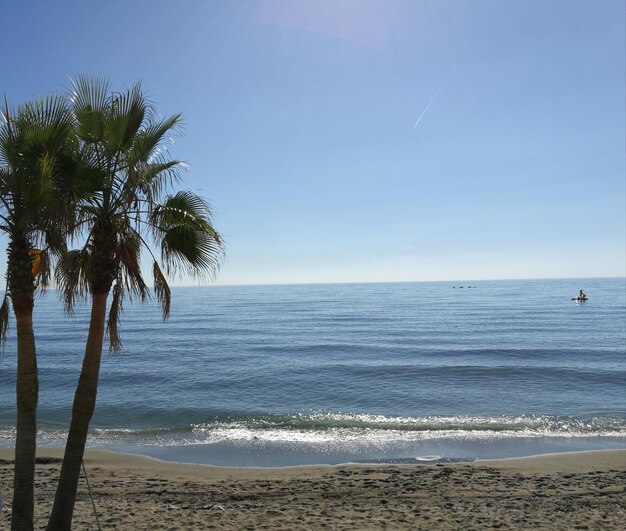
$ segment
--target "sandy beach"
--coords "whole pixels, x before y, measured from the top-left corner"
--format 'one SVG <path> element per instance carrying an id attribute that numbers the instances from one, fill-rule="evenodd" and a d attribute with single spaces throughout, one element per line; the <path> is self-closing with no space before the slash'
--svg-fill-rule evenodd
<path id="1" fill-rule="evenodd" d="M 86 455 L 85 461 L 102 529 L 163 529 L 176 530 L 199 529 L 466 529 L 623 529 L 626 522 L 626 450 L 583 452 L 450 465 L 356 465 L 274 468 L 225 468 L 166 462 L 141 456 L 90 449 Z M 36 528 L 44 529 L 54 492 L 61 453 L 59 449 L 41 449 L 38 454 L 36 485 Z M 0 453 L 0 491 L 3 495 L 2 527 L 8 529 L 12 470 L 12 450 L 2 449 Z M 85 481 L 81 478 L 74 522 L 74 529 L 98 529 Z"/>

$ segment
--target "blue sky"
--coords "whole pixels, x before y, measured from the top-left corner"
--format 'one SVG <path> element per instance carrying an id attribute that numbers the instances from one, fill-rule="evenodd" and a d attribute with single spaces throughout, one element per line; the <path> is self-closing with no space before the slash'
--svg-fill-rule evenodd
<path id="1" fill-rule="evenodd" d="M 227 241 L 227 255 L 217 281 L 223 284 L 256 283 L 336 282 L 624 276 L 626 265 L 624 0 L 533 0 L 523 1 L 456 0 L 228 1 L 55 1 L 11 2 L 3 6 L 3 30 L 0 34 L 0 89 L 12 104 L 69 87 L 68 77 L 83 73 L 105 76 L 119 89 L 139 79 L 163 114 L 184 113 L 185 133 L 171 149 L 173 156 L 191 163 L 184 185 L 209 199 L 214 208 L 216 225 Z"/>

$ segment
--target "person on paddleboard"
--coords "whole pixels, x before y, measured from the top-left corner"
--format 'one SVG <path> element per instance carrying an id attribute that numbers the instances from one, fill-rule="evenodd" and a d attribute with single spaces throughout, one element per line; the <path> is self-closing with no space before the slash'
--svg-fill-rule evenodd
<path id="1" fill-rule="evenodd" d="M 581 290 L 583 289 L 579 290 L 579 298 L 582 299 L 586 299 L 587 297 L 583 290 Z"/>

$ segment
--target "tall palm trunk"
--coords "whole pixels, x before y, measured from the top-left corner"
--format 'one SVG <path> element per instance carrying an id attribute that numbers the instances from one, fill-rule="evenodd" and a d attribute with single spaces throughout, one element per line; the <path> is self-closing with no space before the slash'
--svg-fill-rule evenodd
<path id="1" fill-rule="evenodd" d="M 12 511 L 12 530 L 17 531 L 27 530 L 32 531 L 34 527 L 34 486 L 36 439 L 37 432 L 36 419 L 39 385 L 32 316 L 34 301 L 34 287 L 30 259 L 28 254 L 29 244 L 26 238 L 18 237 L 9 244 L 8 283 L 14 312 L 16 320 L 17 336 L 16 420 L 16 430 L 14 484 Z"/>
<path id="2" fill-rule="evenodd" d="M 82 368 L 74 398 L 71 423 L 69 432 L 58 486 L 50 519 L 47 526 L 49 531 L 60 531 L 71 530 L 71 526 L 82 459 L 86 442 L 89 425 L 95 408 L 101 357 L 105 327 L 106 309 L 108 294 L 108 289 L 105 293 L 93 293 L 90 324 Z"/>
<path id="3" fill-rule="evenodd" d="M 21 301 L 16 302 L 14 297 L 13 302 L 16 321 L 18 346 L 16 390 L 17 406 L 14 481 L 11 530 L 16 531 L 28 530 L 32 531 L 34 527 L 34 481 L 37 426 L 36 421 L 36 413 L 38 398 L 38 375 L 32 318 L 32 309 L 24 311 L 17 310 L 19 306 L 29 306 Z"/>

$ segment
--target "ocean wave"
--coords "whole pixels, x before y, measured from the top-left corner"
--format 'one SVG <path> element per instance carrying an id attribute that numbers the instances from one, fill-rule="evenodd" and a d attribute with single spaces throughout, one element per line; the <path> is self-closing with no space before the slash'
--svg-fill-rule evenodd
<path id="1" fill-rule="evenodd" d="M 90 430 L 89 445 L 174 446 L 223 443 L 240 444 L 278 443 L 285 444 L 297 443 L 336 448 L 348 445 L 355 448 L 369 446 L 381 447 L 401 443 L 444 440 L 471 441 L 503 440 L 509 438 L 592 438 L 597 437 L 626 438 L 626 419 L 619 417 L 594 416 L 584 417 L 563 417 L 534 415 L 510 416 L 449 416 L 403 417 L 366 414 L 312 412 L 286 415 L 261 415 L 253 416 L 235 415 L 208 422 L 179 426 L 144 428 L 97 427 Z M 38 432 L 38 445 L 55 446 L 64 444 L 67 432 L 58 428 L 46 427 Z M 7 446 L 15 439 L 15 427 L 0 427 L 0 445 Z"/>
<path id="2" fill-rule="evenodd" d="M 261 417 L 192 425 L 195 434 L 203 434 L 212 441 L 240 441 L 251 440 L 309 442 L 329 442 L 338 440 L 397 441 L 447 439 L 480 439 L 518 437 L 588 437 L 592 436 L 626 437 L 626 420 L 618 418 L 596 417 L 581 418 L 540 416 L 509 416 L 489 417 L 467 416 L 391 417 L 381 415 L 328 413 L 319 413 Z"/>

